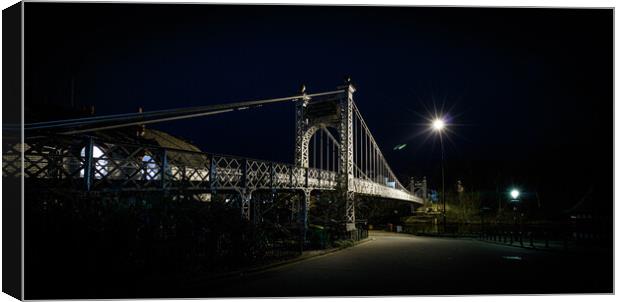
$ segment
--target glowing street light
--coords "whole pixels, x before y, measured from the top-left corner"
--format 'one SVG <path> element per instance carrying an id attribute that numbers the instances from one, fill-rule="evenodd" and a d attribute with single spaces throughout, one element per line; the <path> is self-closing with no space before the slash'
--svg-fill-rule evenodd
<path id="1" fill-rule="evenodd" d="M 445 192 L 445 188 L 444 165 L 444 156 L 443 145 L 442 132 L 445 127 L 445 123 L 442 117 L 436 117 L 432 122 L 431 126 L 432 130 L 438 133 L 440 138 L 441 152 L 441 161 L 442 183 L 442 195 L 443 228 L 444 234 L 446 230 L 446 213 Z"/>
<path id="2" fill-rule="evenodd" d="M 513 188 L 509 193 L 512 198 L 513 205 L 513 213 L 514 225 L 516 231 L 518 226 L 518 228 L 519 228 L 517 233 L 519 237 L 518 238 L 521 245 L 522 247 L 523 245 L 523 239 L 522 234 L 523 234 L 522 230 L 523 226 L 522 227 L 523 221 L 523 213 L 521 213 L 521 209 L 522 205 L 519 201 L 518 198 L 520 195 L 519 189 Z M 512 236 L 511 238 L 511 244 L 512 242 Z M 519 226 L 516 225 L 519 224 Z"/>
<path id="3" fill-rule="evenodd" d="M 520 193 L 517 189 L 512 189 L 510 193 L 511 197 L 515 200 L 519 197 Z"/>
<path id="4" fill-rule="evenodd" d="M 444 129 L 445 125 L 445 122 L 440 118 L 435 118 L 437 119 L 433 120 L 432 125 L 433 130 L 440 132 Z"/>

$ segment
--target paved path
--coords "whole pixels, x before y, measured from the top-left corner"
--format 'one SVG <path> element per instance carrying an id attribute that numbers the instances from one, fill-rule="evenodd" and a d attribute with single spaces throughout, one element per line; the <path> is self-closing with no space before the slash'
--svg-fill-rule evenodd
<path id="1" fill-rule="evenodd" d="M 567 293 L 572 292 L 608 292 L 612 290 L 612 252 L 583 255 L 541 251 L 498 245 L 474 240 L 421 237 L 391 233 L 371 233 L 372 240 L 355 247 L 244 277 L 191 286 L 183 291 L 188 296 L 264 296 L 268 297 L 287 296 L 330 296 L 405 295 L 438 294 L 442 295 L 465 294 Z"/>

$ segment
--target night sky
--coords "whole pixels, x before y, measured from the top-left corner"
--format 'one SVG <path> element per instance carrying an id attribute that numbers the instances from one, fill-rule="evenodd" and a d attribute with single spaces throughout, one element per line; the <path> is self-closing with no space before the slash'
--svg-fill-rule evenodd
<path id="1" fill-rule="evenodd" d="M 408 176 L 428 176 L 433 188 L 439 187 L 439 141 L 425 134 L 417 135 L 428 127 L 425 117 L 436 108 L 446 111 L 452 132 L 446 142 L 447 184 L 461 178 L 468 190 L 497 191 L 516 184 L 526 192 L 538 192 L 546 205 L 572 206 L 590 190 L 597 204 L 612 205 L 613 47 L 613 11 L 600 9 L 538 9 L 255 6 L 84 4 L 26 3 L 26 76 L 26 122 L 54 119 L 39 109 L 70 106 L 72 78 L 75 103 L 96 106 L 96 115 L 135 112 L 139 106 L 152 110 L 222 103 L 294 95 L 304 82 L 309 93 L 332 90 L 350 75 L 357 88 L 355 100 L 392 168 L 406 185 Z M 152 126 L 191 140 L 205 151 L 292 162 L 294 149 L 294 115 L 292 103 Z M 394 152 L 393 146 L 406 143 L 406 148 Z"/>

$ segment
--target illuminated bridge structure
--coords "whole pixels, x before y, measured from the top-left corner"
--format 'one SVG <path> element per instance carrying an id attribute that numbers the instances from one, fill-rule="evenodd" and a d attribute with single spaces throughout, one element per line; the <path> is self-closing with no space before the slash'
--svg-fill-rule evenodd
<path id="1" fill-rule="evenodd" d="M 26 181 L 75 191 L 101 193 L 130 191 L 163 191 L 197 195 L 221 192 L 237 192 L 241 201 L 241 216 L 247 219 L 251 219 L 252 194 L 260 190 L 303 192 L 304 198 L 296 211 L 306 227 L 311 192 L 326 190 L 337 192 L 345 206 L 344 220 L 348 231 L 355 230 L 355 201 L 357 196 L 370 196 L 422 204 L 422 200 L 404 187 L 392 171 L 353 99 L 355 88 L 349 80 L 335 91 L 307 94 L 303 86 L 299 95 L 275 99 L 190 108 L 135 113 L 30 124 L 25 125 L 25 143 L 5 147 L 3 155 L 3 177 L 18 177 L 23 175 Z M 257 107 L 278 102 L 294 102 L 296 115 L 295 160 L 294 164 L 265 161 L 247 158 L 104 140 L 86 134 L 90 132 L 209 115 Z"/>

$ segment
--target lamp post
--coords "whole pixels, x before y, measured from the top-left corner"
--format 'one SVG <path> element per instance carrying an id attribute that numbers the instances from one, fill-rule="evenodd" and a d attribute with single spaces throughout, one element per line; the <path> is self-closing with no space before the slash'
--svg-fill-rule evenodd
<path id="1" fill-rule="evenodd" d="M 442 132 L 445 127 L 445 121 L 441 118 L 436 118 L 432 123 L 432 130 L 438 133 L 440 139 L 441 157 L 441 164 L 442 186 L 442 200 L 443 232 L 446 233 L 446 214 L 445 191 L 445 187 L 444 164 L 444 154 L 443 145 Z"/>
<path id="2" fill-rule="evenodd" d="M 519 241 L 521 245 L 523 245 L 522 240 L 522 226 L 520 217 L 518 217 L 520 213 L 518 210 L 519 210 L 519 199 L 520 193 L 518 189 L 514 188 L 510 191 L 511 202 L 513 202 L 514 203 L 513 208 L 513 213 L 514 225 L 515 233 L 517 230 L 517 219 L 519 219 Z M 511 245 L 512 243 L 512 238 L 511 240 Z"/>

